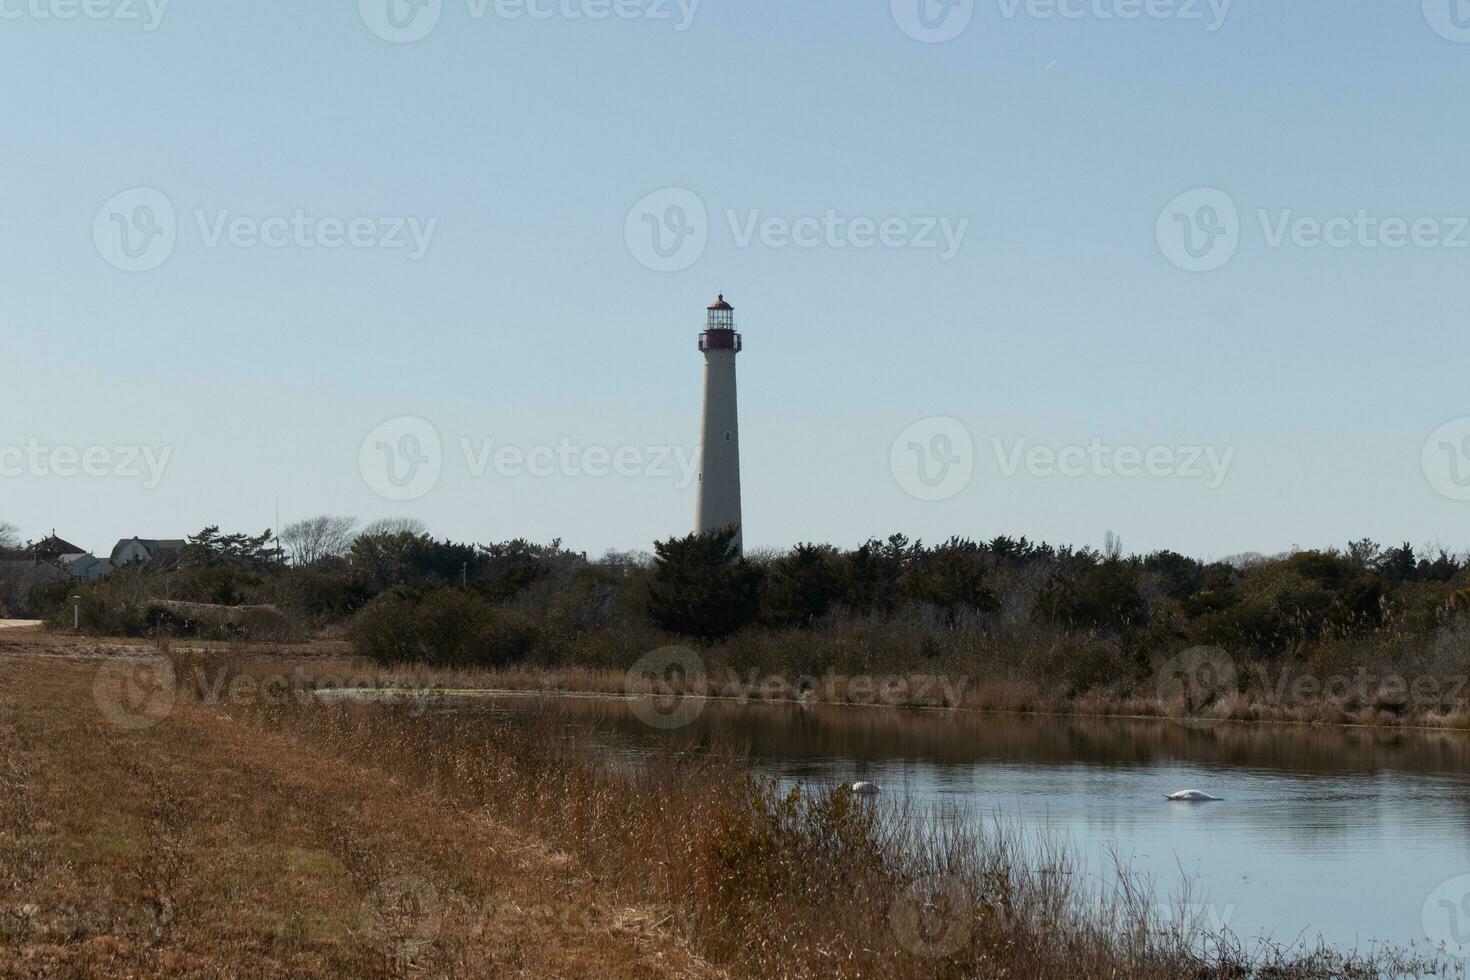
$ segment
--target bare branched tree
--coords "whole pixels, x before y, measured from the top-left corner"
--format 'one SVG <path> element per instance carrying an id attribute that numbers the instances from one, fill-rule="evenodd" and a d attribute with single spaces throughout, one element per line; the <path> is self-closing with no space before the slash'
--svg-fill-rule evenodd
<path id="1" fill-rule="evenodd" d="M 641 569 L 651 568 L 653 564 L 653 555 L 645 551 L 623 551 L 615 549 L 610 549 L 593 564 L 616 575 L 625 576 L 629 574 L 635 569 Z"/>
<path id="2" fill-rule="evenodd" d="M 5 521 L 0 521 L 0 549 L 11 549 L 19 547 L 20 543 L 19 532 L 17 527 Z"/>
<path id="3" fill-rule="evenodd" d="M 402 533 L 407 533 L 415 535 L 422 535 L 428 532 L 428 526 L 419 519 L 407 517 L 391 517 L 376 520 L 363 527 L 357 536 L 368 536 L 391 535 Z"/>
<path id="4" fill-rule="evenodd" d="M 354 517 L 323 514 L 293 523 L 282 530 L 279 537 L 280 543 L 296 566 L 309 566 L 328 558 L 344 555 L 351 546 L 357 521 Z"/>

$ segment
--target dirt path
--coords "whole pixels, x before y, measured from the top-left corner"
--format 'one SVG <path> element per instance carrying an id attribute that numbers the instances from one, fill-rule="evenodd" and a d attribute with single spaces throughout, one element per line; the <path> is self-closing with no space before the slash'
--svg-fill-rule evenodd
<path id="1" fill-rule="evenodd" d="M 101 662 L 8 652 L 0 661 L 0 976 L 435 976 L 685 978 L 721 976 L 676 942 L 650 914 L 601 905 L 596 883 L 568 857 L 476 817 L 335 762 L 318 752 L 232 721 L 207 707 L 181 701 L 154 715 L 116 709 L 117 676 L 99 672 Z"/>

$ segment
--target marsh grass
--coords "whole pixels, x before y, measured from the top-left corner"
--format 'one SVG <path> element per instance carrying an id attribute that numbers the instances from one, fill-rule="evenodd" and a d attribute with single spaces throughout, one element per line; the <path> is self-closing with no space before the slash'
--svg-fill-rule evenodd
<path id="1" fill-rule="evenodd" d="M 1344 954 L 1324 947 L 1279 946 L 1203 931 L 1187 917 L 1165 915 L 1151 885 L 1119 863 L 1103 878 L 1088 876 L 1056 840 L 1030 839 L 1021 827 L 975 821 L 960 810 L 921 814 L 903 800 L 870 803 L 843 787 L 791 789 L 750 773 L 736 746 L 689 744 L 630 769 L 599 760 L 581 734 L 551 711 L 518 725 L 484 715 L 426 713 L 415 700 L 362 703 L 289 698 L 223 706 L 232 717 L 407 788 L 437 809 L 473 814 L 566 854 L 589 874 L 600 906 L 657 909 L 656 927 L 676 930 L 698 954 L 740 976 L 937 978 L 1014 977 L 1350 977 L 1427 975 L 1445 969 L 1433 960 L 1395 951 Z M 175 669 L 236 676 L 268 667 L 224 653 L 174 653 Z"/>
<path id="2" fill-rule="evenodd" d="M 621 669 L 518 665 L 499 668 L 432 668 L 417 664 L 383 666 L 339 653 L 317 656 L 224 643 L 213 649 L 181 646 L 174 640 L 174 647 L 208 657 L 207 661 L 189 662 L 190 677 L 217 681 L 218 675 L 199 673 L 233 657 L 253 663 L 251 674 L 296 678 L 309 675 L 329 675 L 337 685 L 381 689 L 399 687 L 425 691 L 508 691 L 629 696 L 702 697 L 745 702 L 803 702 L 861 706 L 953 709 L 995 713 L 1159 719 L 1179 716 L 1181 706 L 1161 698 L 1152 682 L 1119 684 L 1077 692 L 1014 676 L 999 678 L 940 669 L 863 675 L 761 673 L 751 669 L 738 670 L 710 657 L 704 677 L 667 677 L 654 682 Z M 1404 663 L 1391 672 L 1402 677 L 1430 677 L 1440 688 L 1438 697 L 1394 701 L 1375 698 L 1373 691 L 1318 692 L 1305 699 L 1291 693 L 1298 678 L 1323 676 L 1334 668 L 1310 663 L 1238 662 L 1243 690 L 1222 696 L 1207 707 L 1212 721 L 1394 728 L 1470 729 L 1470 684 L 1465 667 L 1446 660 Z M 1358 668 L 1348 666 L 1335 676 L 1353 679 Z"/>

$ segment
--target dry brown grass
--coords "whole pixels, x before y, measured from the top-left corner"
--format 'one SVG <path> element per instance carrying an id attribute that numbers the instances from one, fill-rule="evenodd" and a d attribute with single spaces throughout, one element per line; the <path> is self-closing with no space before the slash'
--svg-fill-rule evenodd
<path id="1" fill-rule="evenodd" d="M 1390 956 L 1370 962 L 1322 951 L 1243 950 L 1233 937 L 1182 931 L 1161 921 L 1154 895 L 1121 869 L 1121 889 L 1090 893 L 1065 850 L 1051 843 L 1028 847 L 1016 830 L 979 830 L 964 820 L 921 821 L 901 804 L 873 806 L 843 789 L 788 793 L 749 775 L 729 749 L 691 746 L 628 771 L 595 761 L 561 717 L 551 713 L 527 728 L 482 715 L 437 712 L 434 702 L 330 703 L 295 696 L 233 705 L 232 716 L 329 753 L 347 765 L 369 767 L 447 809 L 465 811 L 538 836 L 590 875 L 589 905 L 652 909 L 702 955 L 742 976 L 769 977 L 1070 977 L 1282 977 L 1371 976 L 1394 966 Z M 260 663 L 190 654 L 173 658 L 180 671 L 250 675 Z M 1416 960 L 1406 968 L 1422 971 L 1430 965 Z"/>
<path id="2" fill-rule="evenodd" d="M 182 700 L 155 726 L 133 732 L 102 721 L 93 694 L 98 662 L 8 654 L 0 665 L 0 976 L 70 977 L 483 976 L 712 977 L 720 974 L 693 955 L 647 911 L 602 905 L 596 882 L 575 859 L 464 808 L 449 807 L 379 770 L 349 765 L 318 749 Z M 438 889 L 427 900 L 421 882 Z"/>
<path id="3" fill-rule="evenodd" d="M 945 708 L 979 712 L 1151 719 L 1174 717 L 1179 707 L 1161 699 L 1152 686 L 1100 688 L 1074 693 L 1022 679 L 988 679 L 969 675 L 913 672 L 853 678 L 829 675 L 756 675 L 714 668 L 703 679 L 663 678 L 656 691 L 673 696 L 777 703 L 787 701 L 855 706 Z M 1380 706 L 1356 693 L 1324 693 L 1305 698 L 1280 695 L 1282 681 L 1313 674 L 1308 666 L 1243 663 L 1239 667 L 1247 683 L 1246 691 L 1222 697 L 1207 709 L 1211 719 L 1231 722 L 1397 728 L 1470 729 L 1470 684 L 1463 681 L 1465 675 L 1448 672 L 1424 675 L 1437 683 L 1445 696 Z M 400 686 L 422 689 L 637 695 L 655 690 L 646 679 L 630 678 L 628 671 L 579 667 L 518 666 L 490 669 L 451 669 L 404 665 L 386 668 L 346 654 L 302 656 L 291 653 L 261 654 L 246 646 L 220 646 L 263 669 L 290 676 L 305 667 L 331 675 L 353 686 L 377 688 Z M 1261 669 L 1274 678 L 1272 688 L 1254 681 Z"/>
<path id="4" fill-rule="evenodd" d="M 961 822 L 924 823 L 899 807 L 868 805 L 844 790 L 792 795 L 748 775 L 728 750 L 693 750 L 629 771 L 598 762 L 557 717 L 526 729 L 486 717 L 436 713 L 433 705 L 325 703 L 314 697 L 200 699 L 194 676 L 222 684 L 268 676 L 285 663 L 318 675 L 362 664 L 325 653 L 306 663 L 227 649 L 175 648 L 168 661 L 137 645 L 100 659 L 45 639 L 45 653 L 0 653 L 0 976 L 335 976 L 680 977 L 991 977 L 1313 977 L 1424 973 L 1429 965 L 1341 959 L 1328 951 L 1244 953 L 1230 938 L 1183 934 L 1164 928 L 1145 889 L 1086 895 L 1062 850 L 1023 848 L 1015 835 L 974 831 Z M 110 691 L 98 678 L 117 678 L 120 662 L 151 672 L 168 662 L 184 681 L 144 728 L 106 722 Z M 124 719 L 141 717 L 130 699 Z"/>

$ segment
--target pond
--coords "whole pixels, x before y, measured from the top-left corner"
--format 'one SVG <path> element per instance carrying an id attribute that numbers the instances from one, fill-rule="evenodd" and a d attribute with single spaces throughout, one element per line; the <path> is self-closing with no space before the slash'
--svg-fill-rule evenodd
<path id="1" fill-rule="evenodd" d="M 1089 875 L 1105 876 L 1114 857 L 1152 879 L 1161 898 L 1187 896 L 1191 913 L 1204 925 L 1227 927 L 1243 939 L 1314 944 L 1318 937 L 1343 950 L 1378 943 L 1433 945 L 1426 937 L 1470 944 L 1470 736 L 1460 733 L 1226 724 L 1197 729 L 1162 721 L 1000 715 L 787 704 L 700 703 L 695 717 L 675 729 L 650 726 L 647 703 L 613 698 L 553 698 L 496 694 L 455 697 L 452 710 L 489 711 L 511 717 L 543 713 L 549 703 L 570 724 L 590 730 L 598 749 L 632 762 L 701 739 L 728 738 L 748 748 L 753 767 L 786 781 L 812 786 L 866 780 L 881 784 L 885 799 L 906 798 L 927 812 L 936 804 L 961 806 L 968 819 L 1005 821 L 1068 842 Z M 1196 788 L 1223 798 L 1220 803 L 1169 803 L 1165 793 Z"/>

